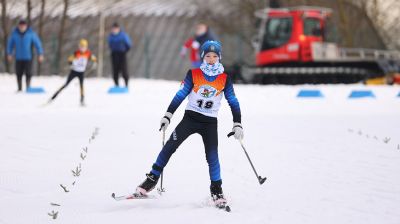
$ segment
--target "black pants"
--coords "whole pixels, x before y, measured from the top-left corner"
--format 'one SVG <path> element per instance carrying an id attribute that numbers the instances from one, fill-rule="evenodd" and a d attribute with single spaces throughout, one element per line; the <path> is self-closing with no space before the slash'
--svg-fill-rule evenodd
<path id="1" fill-rule="evenodd" d="M 52 96 L 51 100 L 54 100 L 63 89 L 68 86 L 71 81 L 76 77 L 78 77 L 80 85 L 80 99 L 83 104 L 84 100 L 84 89 L 83 85 L 84 79 L 84 72 L 79 72 L 72 70 L 71 71 L 69 75 L 68 75 L 66 83 Z"/>
<path id="2" fill-rule="evenodd" d="M 199 113 L 188 110 L 186 110 L 183 120 L 180 122 L 159 154 L 156 161 L 153 165 L 151 172 L 157 175 L 160 175 L 172 155 L 185 139 L 187 139 L 191 134 L 197 133 L 201 135 L 204 143 L 206 158 L 208 165 L 209 169 L 210 181 L 221 181 L 219 158 L 218 157 L 218 140 L 217 123 L 217 119 L 203 115 Z"/>
<path id="3" fill-rule="evenodd" d="M 119 86 L 119 74 L 122 73 L 122 76 L 125 82 L 125 86 L 128 87 L 129 76 L 128 73 L 127 67 L 126 52 L 112 52 L 111 56 L 112 60 L 113 77 L 115 85 L 118 86 Z"/>
<path id="4" fill-rule="evenodd" d="M 16 60 L 16 65 L 15 69 L 17 78 L 18 91 L 22 91 L 22 79 L 24 73 L 26 76 L 26 88 L 28 89 L 30 86 L 32 74 L 31 67 L 32 69 L 32 60 Z"/>

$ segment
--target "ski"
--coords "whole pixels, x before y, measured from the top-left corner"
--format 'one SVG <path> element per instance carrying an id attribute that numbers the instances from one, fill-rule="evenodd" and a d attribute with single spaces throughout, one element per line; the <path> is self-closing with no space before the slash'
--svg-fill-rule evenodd
<path id="1" fill-rule="evenodd" d="M 217 200 L 213 202 L 215 203 L 214 204 L 216 208 L 223 210 L 227 212 L 231 212 L 231 208 L 230 207 L 227 203 L 226 200 L 222 201 Z"/>
<path id="2" fill-rule="evenodd" d="M 231 212 L 231 209 L 229 205 L 223 204 L 225 205 L 216 205 L 216 208 L 223 210 L 227 212 Z"/>
<path id="3" fill-rule="evenodd" d="M 144 195 L 136 193 L 134 193 L 126 195 L 116 196 L 115 192 L 114 194 L 113 192 L 112 195 L 111 195 L 114 200 L 119 201 L 124 200 L 141 199 L 156 199 L 156 196 L 152 195 Z"/>
<path id="4" fill-rule="evenodd" d="M 114 193 L 113 192 L 111 196 L 114 200 L 119 201 L 127 200 L 142 199 L 156 199 L 157 197 L 153 195 L 144 195 L 136 193 L 134 193 L 126 195 L 122 195 L 118 196 Z M 225 203 L 221 203 L 219 204 L 215 203 L 215 208 L 228 212 L 231 212 L 231 210 L 230 206 Z"/>

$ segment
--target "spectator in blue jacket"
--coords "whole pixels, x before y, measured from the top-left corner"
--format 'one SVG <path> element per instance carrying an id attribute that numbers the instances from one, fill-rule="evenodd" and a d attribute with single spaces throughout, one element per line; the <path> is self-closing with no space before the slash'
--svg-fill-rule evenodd
<path id="1" fill-rule="evenodd" d="M 26 88 L 29 89 L 30 85 L 32 73 L 32 59 L 33 57 L 32 46 L 34 46 L 38 55 L 38 61 L 41 62 L 43 61 L 43 50 L 40 39 L 34 31 L 30 28 L 25 20 L 20 20 L 17 27 L 13 31 L 8 41 L 7 48 L 7 59 L 11 62 L 14 54 L 16 59 L 15 68 L 17 79 L 18 91 L 22 91 L 22 78 L 24 73 L 26 76 Z"/>
<path id="2" fill-rule="evenodd" d="M 118 23 L 113 23 L 111 31 L 108 38 L 108 42 L 111 52 L 113 75 L 115 86 L 119 86 L 119 73 L 122 73 L 122 76 L 125 82 L 125 86 L 128 87 L 129 75 L 128 76 L 127 62 L 126 55 L 132 46 L 131 40 L 127 33 L 122 30 Z"/>

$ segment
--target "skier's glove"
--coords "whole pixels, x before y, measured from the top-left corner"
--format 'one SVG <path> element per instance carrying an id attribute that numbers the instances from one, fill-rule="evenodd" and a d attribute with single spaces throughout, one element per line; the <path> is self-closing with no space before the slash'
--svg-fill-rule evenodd
<path id="1" fill-rule="evenodd" d="M 164 116 L 161 120 L 160 124 L 160 128 L 159 131 L 166 131 L 167 128 L 170 123 L 170 121 L 172 117 L 172 113 L 168 112 L 166 112 Z"/>
<path id="2" fill-rule="evenodd" d="M 243 133 L 243 129 L 241 123 L 237 122 L 236 121 L 233 125 L 233 127 L 232 132 L 235 138 L 235 139 L 239 140 L 243 139 L 244 135 Z"/>

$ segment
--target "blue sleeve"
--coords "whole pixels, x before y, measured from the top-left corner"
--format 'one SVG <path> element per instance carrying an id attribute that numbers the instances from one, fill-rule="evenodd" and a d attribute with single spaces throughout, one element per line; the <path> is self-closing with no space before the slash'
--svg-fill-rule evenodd
<path id="1" fill-rule="evenodd" d="M 35 47 L 37 52 L 39 55 L 43 55 L 43 50 L 40 39 L 36 33 L 33 33 L 33 43 Z"/>
<path id="2" fill-rule="evenodd" d="M 7 45 L 7 55 L 12 55 L 15 44 L 14 36 L 13 34 L 9 37 Z"/>
<path id="3" fill-rule="evenodd" d="M 125 36 L 125 43 L 128 49 L 129 50 L 132 46 L 132 42 L 129 36 L 127 36 L 129 35 L 125 33 L 124 38 Z"/>
<path id="4" fill-rule="evenodd" d="M 239 102 L 235 94 L 233 86 L 233 83 L 229 75 L 227 75 L 227 78 L 225 86 L 224 93 L 226 100 L 227 100 L 232 112 L 233 118 L 233 122 L 236 122 L 241 123 L 241 112 Z"/>
<path id="5" fill-rule="evenodd" d="M 169 112 L 173 114 L 187 96 L 192 90 L 193 86 L 192 72 L 189 69 L 185 78 L 182 82 L 180 90 L 177 92 L 170 104 L 167 110 L 167 112 Z"/>

